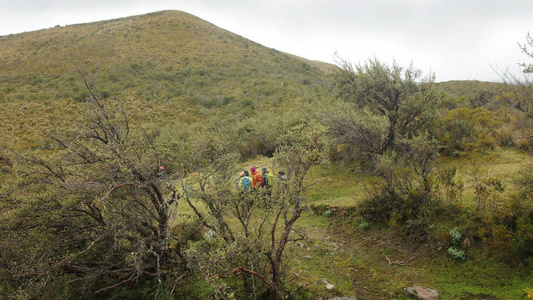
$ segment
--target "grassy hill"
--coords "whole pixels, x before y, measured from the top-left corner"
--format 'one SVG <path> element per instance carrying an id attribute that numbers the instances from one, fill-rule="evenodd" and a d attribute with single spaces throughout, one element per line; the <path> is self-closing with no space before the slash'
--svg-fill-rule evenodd
<path id="1" fill-rule="evenodd" d="M 485 91 L 495 91 L 503 85 L 501 83 L 489 82 L 482 82 L 474 80 L 467 81 L 450 81 L 437 83 L 440 89 L 455 96 L 468 96 L 477 93 Z"/>
<path id="2" fill-rule="evenodd" d="M 78 69 L 84 73 L 89 81 L 95 84 L 104 97 L 116 97 L 122 100 L 128 110 L 141 121 L 176 124 L 182 122 L 191 123 L 204 119 L 210 115 L 225 116 L 251 115 L 257 108 L 282 106 L 284 102 L 300 97 L 308 90 L 326 89 L 325 70 L 331 66 L 324 63 L 312 62 L 268 48 L 229 32 L 189 14 L 177 11 L 165 11 L 144 15 L 87 24 L 74 25 L 0 37 L 0 102 L 3 108 L 0 114 L 0 125 L 3 129 L 2 145 L 13 143 L 19 147 L 39 146 L 40 137 L 54 126 L 64 126 L 75 121 L 69 112 L 77 107 L 88 95 Z"/>
<path id="3" fill-rule="evenodd" d="M 54 128 L 68 126 L 77 121 L 72 113 L 89 96 L 78 71 L 86 75 L 88 80 L 96 85 L 104 97 L 120 98 L 128 111 L 140 121 L 161 124 L 193 123 L 211 117 L 251 115 L 259 110 L 280 108 L 310 92 L 328 93 L 330 89 L 330 75 L 335 66 L 323 62 L 311 61 L 269 48 L 222 29 L 199 18 L 180 11 L 164 11 L 149 14 L 86 24 L 72 25 L 0 37 L 0 103 L 3 108 L 0 112 L 0 125 L 3 129 L 1 145 L 14 145 L 18 148 L 42 146 L 44 136 Z M 493 87 L 497 84 L 468 81 L 462 82 L 457 81 L 438 84 L 442 90 L 454 96 L 464 96 Z"/>

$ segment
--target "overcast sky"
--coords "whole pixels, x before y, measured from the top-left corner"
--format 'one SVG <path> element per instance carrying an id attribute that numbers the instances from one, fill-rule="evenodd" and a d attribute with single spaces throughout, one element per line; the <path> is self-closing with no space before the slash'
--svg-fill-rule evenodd
<path id="1" fill-rule="evenodd" d="M 180 10 L 194 15 L 218 26 L 268 47 L 309 59 L 334 63 L 334 53 L 353 63 L 364 63 L 367 59 L 375 57 L 389 64 L 394 58 L 401 66 L 407 66 L 412 62 L 414 67 L 422 70 L 424 74 L 435 73 L 437 81 L 464 80 L 497 81 L 498 77 L 493 68 L 504 69 L 519 73 L 518 62 L 531 62 L 519 49 L 517 43 L 524 43 L 528 32 L 533 30 L 533 0 L 148 0 L 0 0 L 0 36 L 66 25 L 85 23 L 148 13 L 163 10 Z"/>

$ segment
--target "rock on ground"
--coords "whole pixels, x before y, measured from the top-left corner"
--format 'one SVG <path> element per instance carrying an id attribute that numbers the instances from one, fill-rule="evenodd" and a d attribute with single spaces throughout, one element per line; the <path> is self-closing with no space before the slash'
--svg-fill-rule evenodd
<path id="1" fill-rule="evenodd" d="M 420 286 L 415 286 L 411 287 L 408 287 L 403 289 L 405 295 L 412 296 L 416 298 L 416 299 L 427 300 L 439 300 L 439 293 L 436 291 L 432 289 L 426 287 Z"/>

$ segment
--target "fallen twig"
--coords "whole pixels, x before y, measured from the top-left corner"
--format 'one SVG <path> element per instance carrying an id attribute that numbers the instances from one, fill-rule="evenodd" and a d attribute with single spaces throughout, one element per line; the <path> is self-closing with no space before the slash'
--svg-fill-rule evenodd
<path id="1" fill-rule="evenodd" d="M 397 261 L 391 262 L 391 261 L 385 254 L 385 257 L 390 265 L 394 265 L 403 266 L 408 265 L 408 264 L 414 257 L 415 256 L 411 256 L 409 259 L 402 261 Z"/>

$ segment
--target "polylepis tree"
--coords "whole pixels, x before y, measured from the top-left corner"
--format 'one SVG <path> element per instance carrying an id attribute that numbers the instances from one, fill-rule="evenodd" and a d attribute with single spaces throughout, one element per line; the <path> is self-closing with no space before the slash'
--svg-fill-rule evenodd
<path id="1" fill-rule="evenodd" d="M 218 166 L 223 165 L 225 155 L 220 155 L 220 161 L 212 161 L 202 168 L 203 172 L 197 175 L 196 193 L 194 188 L 184 188 L 186 197 L 191 204 L 194 197 L 203 201 L 208 209 L 204 212 L 194 206 L 195 214 L 213 231 L 210 237 L 197 242 L 187 250 L 189 260 L 196 269 L 214 289 L 214 293 L 234 293 L 219 279 L 234 275 L 242 279 L 244 284 L 242 294 L 247 296 L 264 293 L 272 299 L 282 299 L 287 291 L 283 283 L 286 267 L 289 263 L 286 253 L 290 243 L 305 238 L 305 232 L 296 227 L 305 206 L 305 176 L 313 165 L 329 163 L 329 149 L 330 145 L 326 127 L 312 121 L 305 121 L 287 129 L 278 139 L 274 158 L 275 165 L 287 171 L 289 180 L 274 182 L 271 189 L 261 188 L 247 192 L 238 192 L 231 181 Z M 212 176 L 211 180 L 207 180 L 202 174 Z M 206 184 L 202 182 L 216 182 L 216 184 Z"/>
<path id="2" fill-rule="evenodd" d="M 357 109 L 364 109 L 374 114 L 385 117 L 387 121 L 387 130 L 383 143 L 376 154 L 381 154 L 394 148 L 398 137 L 416 134 L 424 131 L 434 118 L 434 112 L 432 108 L 438 98 L 433 85 L 434 79 L 433 74 L 422 78 L 422 72 L 411 65 L 406 69 L 394 62 L 391 66 L 372 58 L 363 64 L 353 66 L 348 60 L 338 59 L 338 69 L 335 75 L 335 85 L 337 89 L 337 96 L 343 101 L 356 104 Z"/>
<path id="3" fill-rule="evenodd" d="M 6 213 L 6 222 L 2 222 L 2 255 L 0 259 L 10 273 L 13 286 L 22 286 L 21 293 L 31 296 L 47 293 L 52 297 L 61 291 L 69 290 L 77 295 L 101 295 L 105 297 L 147 280 L 155 280 L 153 292 L 157 292 L 163 280 L 181 276 L 186 270 L 180 242 L 172 242 L 171 223 L 175 216 L 179 194 L 167 176 L 178 176 L 171 172 L 162 177 L 158 169 L 162 159 L 154 145 L 156 134 L 148 130 L 132 130 L 129 117 L 118 101 L 103 99 L 94 85 L 90 84 L 80 71 L 89 94 L 81 123 L 67 132 L 54 134 L 55 145 L 46 151 L 35 151 L 18 157 L 13 163 L 19 178 L 19 191 L 9 196 L 20 205 Z M 16 252 L 14 245 L 24 248 L 25 252 Z"/>

